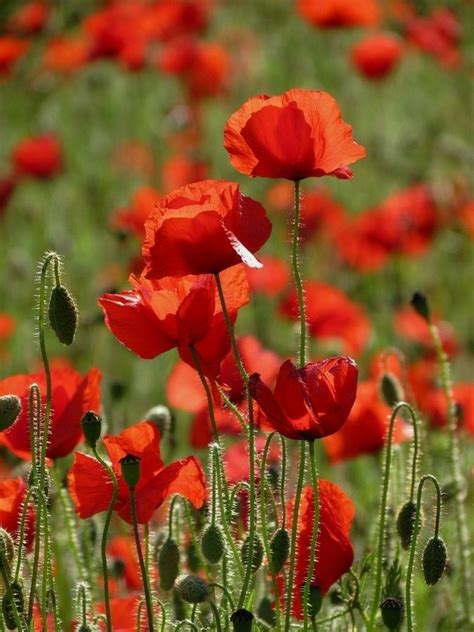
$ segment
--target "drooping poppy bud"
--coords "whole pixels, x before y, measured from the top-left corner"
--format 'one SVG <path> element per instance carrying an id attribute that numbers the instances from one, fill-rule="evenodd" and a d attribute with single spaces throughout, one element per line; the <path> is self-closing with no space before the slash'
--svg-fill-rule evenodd
<path id="1" fill-rule="evenodd" d="M 380 391 L 383 399 L 388 406 L 392 408 L 402 401 L 403 401 L 403 389 L 398 379 L 392 373 L 384 373 L 380 381 Z"/>
<path id="2" fill-rule="evenodd" d="M 422 317 L 426 322 L 430 322 L 431 318 L 429 304 L 426 295 L 419 291 L 416 291 L 413 295 L 410 302 L 411 305 L 418 315 Z"/>
<path id="3" fill-rule="evenodd" d="M 251 632 L 253 624 L 254 619 L 254 615 L 249 611 L 243 608 L 241 608 L 233 613 L 230 618 L 233 625 L 234 632 Z"/>
<path id="4" fill-rule="evenodd" d="M 68 289 L 64 285 L 54 286 L 51 294 L 49 306 L 49 318 L 50 324 L 58 339 L 63 345 L 71 345 L 74 339 L 77 326 L 78 316 L 78 311 L 73 298 Z"/>
<path id="5" fill-rule="evenodd" d="M 397 529 L 401 542 L 402 546 L 405 550 L 409 549 L 415 526 L 416 514 L 416 504 L 412 501 L 407 501 L 400 510 L 397 517 Z"/>
<path id="6" fill-rule="evenodd" d="M 21 411 L 21 402 L 18 396 L 14 395 L 5 395 L 0 397 L 0 432 L 3 432 L 13 425 Z"/>
<path id="7" fill-rule="evenodd" d="M 423 573 L 426 584 L 431 586 L 437 584 L 441 578 L 446 567 L 447 559 L 447 551 L 445 543 L 441 538 L 435 536 L 428 540 L 423 553 Z"/>
<path id="8" fill-rule="evenodd" d="M 255 536 L 253 541 L 253 545 L 251 567 L 253 573 L 255 573 L 260 567 L 262 563 L 263 559 L 264 552 L 263 545 L 259 537 Z M 241 559 L 245 567 L 248 563 L 248 559 L 250 546 L 250 536 L 247 536 L 244 541 L 241 548 Z"/>
<path id="9" fill-rule="evenodd" d="M 141 459 L 133 454 L 128 454 L 121 458 L 119 462 L 121 467 L 121 473 L 123 478 L 125 482 L 129 488 L 135 488 L 138 483 L 140 479 L 140 465 Z"/>
<path id="10" fill-rule="evenodd" d="M 179 569 L 180 555 L 178 546 L 176 542 L 173 538 L 167 538 L 160 550 L 157 562 L 158 566 L 161 590 L 162 589 L 167 591 L 172 589 L 179 573 Z"/>
<path id="11" fill-rule="evenodd" d="M 290 544 L 290 538 L 287 530 L 283 528 L 279 528 L 274 534 L 270 543 L 270 549 L 271 553 L 270 558 L 271 571 L 276 575 L 282 569 L 289 556 Z"/>
<path id="12" fill-rule="evenodd" d="M 209 597 L 210 591 L 209 587 L 206 581 L 200 577 L 195 575 L 187 575 L 181 578 L 180 577 L 176 583 L 176 589 L 182 599 L 189 603 L 193 604 L 202 603 Z"/>
<path id="13" fill-rule="evenodd" d="M 403 609 L 403 605 L 400 600 L 395 598 L 389 597 L 384 600 L 380 605 L 381 612 L 383 621 L 386 627 L 390 630 L 397 630 L 400 624 L 402 619 Z"/>
<path id="14" fill-rule="evenodd" d="M 225 552 L 225 542 L 224 535 L 220 527 L 216 525 L 211 524 L 204 530 L 201 541 L 201 547 L 204 557 L 212 564 L 217 564 L 222 558 Z"/>
<path id="15" fill-rule="evenodd" d="M 15 552 L 14 543 L 12 538 L 9 532 L 2 528 L 0 528 L 0 564 L 5 564 L 7 572 L 10 567 L 14 557 Z"/>
<path id="16" fill-rule="evenodd" d="M 91 448 L 95 448 L 98 441 L 101 435 L 102 419 L 93 411 L 87 411 L 83 416 L 81 420 L 81 427 L 86 441 Z"/>

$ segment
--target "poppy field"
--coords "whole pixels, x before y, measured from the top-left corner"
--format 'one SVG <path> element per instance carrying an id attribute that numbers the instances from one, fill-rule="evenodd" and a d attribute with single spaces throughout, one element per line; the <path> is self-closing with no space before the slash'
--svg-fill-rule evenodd
<path id="1" fill-rule="evenodd" d="M 470 632 L 474 627 L 472 560 L 474 446 L 473 314 L 474 238 L 472 77 L 474 64 L 474 14 L 470 0 L 89 0 L 58 3 L 51 0 L 3 0 L 0 13 L 0 630 L 105 632 L 174 631 Z"/>

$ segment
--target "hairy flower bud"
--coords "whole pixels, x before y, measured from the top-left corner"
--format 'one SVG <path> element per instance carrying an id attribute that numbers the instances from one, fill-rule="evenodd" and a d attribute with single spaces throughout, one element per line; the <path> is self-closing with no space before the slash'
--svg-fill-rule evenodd
<path id="1" fill-rule="evenodd" d="M 160 550 L 157 562 L 159 571 L 160 587 L 164 590 L 171 590 L 179 573 L 179 569 L 180 555 L 178 546 L 175 540 L 171 538 L 167 538 Z"/>
<path id="2" fill-rule="evenodd" d="M 123 478 L 125 482 L 129 488 L 135 488 L 138 483 L 140 479 L 140 465 L 141 459 L 134 455 L 128 454 L 121 458 L 119 462 L 121 467 L 121 473 Z"/>
<path id="3" fill-rule="evenodd" d="M 441 578 L 446 567 L 447 559 L 447 550 L 444 541 L 440 538 L 435 536 L 428 540 L 423 553 L 423 557 L 422 561 L 424 578 L 426 583 L 431 586 L 436 584 Z"/>
<path id="4" fill-rule="evenodd" d="M 95 448 L 101 434 L 102 422 L 101 418 L 93 411 L 87 411 L 83 416 L 81 422 L 81 426 L 84 437 L 86 441 L 91 448 Z"/>
<path id="5" fill-rule="evenodd" d="M 271 569 L 274 574 L 277 574 L 283 567 L 288 558 L 290 549 L 290 538 L 287 530 L 283 528 L 279 528 L 274 534 L 270 543 L 270 563 Z"/>
<path id="6" fill-rule="evenodd" d="M 184 601 L 193 604 L 202 603 L 209 597 L 210 591 L 209 587 L 206 581 L 200 577 L 195 575 L 187 575 L 179 578 L 176 583 L 176 590 Z"/>
<path id="7" fill-rule="evenodd" d="M 63 345 L 71 345 L 74 339 L 77 326 L 78 316 L 78 312 L 73 298 L 68 289 L 64 285 L 54 286 L 51 294 L 49 306 L 49 318 L 50 324 L 58 339 Z"/>
<path id="8" fill-rule="evenodd" d="M 5 395 L 0 397 L 0 432 L 3 432 L 13 425 L 21 411 L 21 402 L 18 396 L 14 395 Z"/>
<path id="9" fill-rule="evenodd" d="M 390 630 L 397 630 L 400 624 L 402 619 L 403 609 L 403 605 L 400 600 L 395 598 L 389 597 L 384 600 L 380 605 L 381 612 L 383 621 L 386 627 Z"/>
<path id="10" fill-rule="evenodd" d="M 225 552 L 225 542 L 224 535 L 221 528 L 217 525 L 210 524 L 204 530 L 201 541 L 201 547 L 204 557 L 212 564 L 217 564 L 222 558 Z"/>
<path id="11" fill-rule="evenodd" d="M 397 517 L 397 529 L 401 542 L 402 546 L 405 550 L 409 549 L 412 536 L 414 532 L 416 516 L 416 504 L 412 501 L 407 501 L 401 508 Z"/>
<path id="12" fill-rule="evenodd" d="M 0 564 L 5 564 L 7 568 L 7 572 L 12 563 L 14 556 L 15 551 L 14 542 L 12 537 L 9 532 L 2 528 L 0 528 Z"/>
<path id="13" fill-rule="evenodd" d="M 410 302 L 413 308 L 425 321 L 429 322 L 431 318 L 429 306 L 428 301 L 426 295 L 419 291 L 416 291 L 413 295 Z"/>
<path id="14" fill-rule="evenodd" d="M 380 381 L 380 390 L 382 398 L 391 409 L 403 400 L 403 389 L 397 377 L 390 373 L 384 373 Z"/>
<path id="15" fill-rule="evenodd" d="M 249 611 L 243 608 L 237 610 L 232 614 L 230 618 L 233 625 L 234 632 L 251 632 L 253 624 L 254 619 L 254 615 Z"/>
<path id="16" fill-rule="evenodd" d="M 255 573 L 260 567 L 262 563 L 263 559 L 264 552 L 263 545 L 259 537 L 255 535 L 253 545 L 251 567 L 252 572 Z M 241 547 L 241 559 L 245 567 L 248 563 L 248 559 L 250 546 L 250 536 L 247 536 L 244 541 Z"/>

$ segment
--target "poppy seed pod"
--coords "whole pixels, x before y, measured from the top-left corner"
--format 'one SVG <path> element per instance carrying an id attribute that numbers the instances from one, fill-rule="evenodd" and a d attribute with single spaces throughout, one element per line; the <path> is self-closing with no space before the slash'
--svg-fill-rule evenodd
<path id="1" fill-rule="evenodd" d="M 254 619 L 254 615 L 249 611 L 243 608 L 241 608 L 233 613 L 230 618 L 233 625 L 234 632 L 251 632 L 253 624 Z"/>
<path id="2" fill-rule="evenodd" d="M 270 549 L 271 553 L 270 558 L 271 571 L 276 575 L 282 569 L 289 556 L 290 544 L 290 538 L 287 530 L 283 528 L 279 528 L 274 534 L 270 543 Z"/>
<path id="3" fill-rule="evenodd" d="M 397 630 L 400 624 L 402 619 L 403 609 L 403 605 L 400 600 L 395 598 L 389 597 L 384 600 L 380 605 L 381 612 L 383 621 L 386 627 L 390 630 Z"/>
<path id="4" fill-rule="evenodd" d="M 413 308 L 425 321 L 429 322 L 431 319 L 429 306 L 428 301 L 426 295 L 419 291 L 416 291 L 411 298 L 410 303 Z"/>
<path id="5" fill-rule="evenodd" d="M 125 482 L 129 488 L 135 488 L 138 483 L 140 479 L 140 465 L 141 459 L 133 454 L 128 454 L 121 458 L 119 462 L 121 467 L 121 473 L 123 478 Z"/>
<path id="6" fill-rule="evenodd" d="M 409 549 L 415 526 L 416 514 L 416 504 L 412 501 L 407 501 L 400 510 L 397 517 L 397 531 L 401 541 L 402 546 L 405 550 Z"/>
<path id="7" fill-rule="evenodd" d="M 21 401 L 17 395 L 5 395 L 0 397 L 0 432 L 3 432 L 13 425 L 20 414 L 21 410 Z"/>
<path id="8" fill-rule="evenodd" d="M 176 542 L 173 538 L 167 538 L 160 550 L 157 562 L 159 572 L 160 586 L 163 590 L 171 590 L 173 587 L 179 572 L 180 555 L 178 546 Z"/>
<path id="9" fill-rule="evenodd" d="M 210 591 L 209 587 L 206 581 L 200 577 L 195 575 L 187 575 L 178 579 L 176 583 L 176 590 L 183 600 L 192 604 L 202 603 L 209 597 Z"/>
<path id="10" fill-rule="evenodd" d="M 0 564 L 5 564 L 8 570 L 9 569 L 13 560 L 15 551 L 13 538 L 11 536 L 9 532 L 2 528 L 0 528 Z"/>
<path id="11" fill-rule="evenodd" d="M 50 324 L 58 339 L 63 345 L 71 345 L 74 339 L 77 326 L 78 316 L 78 311 L 73 298 L 68 289 L 64 285 L 54 286 L 51 294 L 49 306 L 49 318 Z"/>
<path id="12" fill-rule="evenodd" d="M 102 421 L 100 417 L 93 411 L 87 411 L 83 416 L 81 420 L 81 425 L 84 436 L 86 441 L 91 448 L 95 448 L 98 441 L 101 435 Z"/>
<path id="13" fill-rule="evenodd" d="M 445 543 L 441 538 L 434 536 L 427 543 L 424 550 L 422 562 L 423 564 L 423 574 L 426 584 L 431 586 L 437 584 L 441 578 L 446 567 L 447 559 L 447 551 Z"/>
<path id="14" fill-rule="evenodd" d="M 260 567 L 262 563 L 263 559 L 264 552 L 263 545 L 259 537 L 254 537 L 252 554 L 251 569 L 254 574 Z M 241 557 L 242 561 L 245 566 L 248 564 L 248 559 L 250 544 L 250 536 L 247 536 L 244 541 L 241 548 Z"/>
<path id="15" fill-rule="evenodd" d="M 204 530 L 201 541 L 201 547 L 204 557 L 212 564 L 217 564 L 222 558 L 225 552 L 225 542 L 224 535 L 220 527 L 216 525 L 211 524 Z"/>
<path id="16" fill-rule="evenodd" d="M 403 401 L 403 389 L 398 379 L 392 373 L 384 373 L 380 381 L 380 391 L 383 399 L 388 406 L 392 408 L 402 401 Z"/>

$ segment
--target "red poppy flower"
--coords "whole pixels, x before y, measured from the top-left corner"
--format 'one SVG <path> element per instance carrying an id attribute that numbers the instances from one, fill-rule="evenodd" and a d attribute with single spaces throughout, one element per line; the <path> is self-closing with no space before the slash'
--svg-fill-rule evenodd
<path id="1" fill-rule="evenodd" d="M 0 36 L 0 77 L 8 75 L 12 71 L 15 64 L 29 49 L 30 43 L 26 40 L 10 36 Z"/>
<path id="2" fill-rule="evenodd" d="M 93 368 L 84 376 L 74 369 L 63 365 L 52 364 L 51 368 L 52 388 L 52 409 L 50 427 L 50 434 L 47 451 L 47 457 L 53 459 L 64 457 L 70 453 L 81 439 L 82 435 L 80 419 L 87 410 L 100 410 L 100 388 L 101 374 L 98 369 Z M 28 414 L 29 387 L 34 383 L 38 384 L 44 402 L 46 394 L 46 380 L 44 371 L 35 373 L 11 376 L 0 381 L 0 395 L 15 394 L 22 400 L 22 410 L 15 424 L 6 431 L 0 434 L 0 444 L 5 446 L 18 457 L 25 459 L 31 459 Z"/>
<path id="3" fill-rule="evenodd" d="M 112 219 L 112 226 L 128 233 L 129 232 L 135 235 L 140 239 L 143 239 L 145 235 L 145 222 L 156 204 L 160 202 L 160 195 L 157 190 L 149 186 L 141 186 L 134 193 L 130 207 L 117 210 Z"/>
<path id="4" fill-rule="evenodd" d="M 59 141 L 52 133 L 29 138 L 22 141 L 13 149 L 12 156 L 13 162 L 18 175 L 44 179 L 53 177 L 61 171 L 63 164 L 61 148 Z"/>
<path id="5" fill-rule="evenodd" d="M 381 12 L 377 0 L 358 0 L 354 3 L 347 0 L 298 0 L 297 5 L 297 10 L 302 17 L 314 26 L 327 27 L 373 26 L 379 22 L 381 16 Z"/>
<path id="6" fill-rule="evenodd" d="M 43 56 L 43 66 L 48 70 L 67 75 L 76 72 L 80 69 L 89 61 L 90 55 L 90 43 L 85 39 L 79 36 L 74 38 L 60 36 L 53 39 L 48 42 Z"/>
<path id="7" fill-rule="evenodd" d="M 381 79 L 385 77 L 392 71 L 403 55 L 403 47 L 399 39 L 394 34 L 380 32 L 365 37 L 354 46 L 351 52 L 351 59 L 356 68 L 365 76 L 370 79 Z"/>
<path id="8" fill-rule="evenodd" d="M 356 397 L 358 369 L 354 361 L 347 357 L 333 357 L 317 363 L 309 363 L 299 370 L 289 359 L 281 365 L 273 393 L 260 378 L 258 372 L 250 376 L 250 386 L 252 395 L 271 428 L 291 439 L 300 439 L 313 440 L 335 433 L 345 422 Z"/>
<path id="9" fill-rule="evenodd" d="M 343 121 L 337 102 L 331 95 L 325 92 L 301 89 L 292 89 L 278 96 L 261 95 L 249 99 L 229 118 L 224 131 L 224 144 L 234 168 L 245 175 L 295 180 L 330 175 L 343 179 L 352 178 L 352 172 L 347 166 L 364 157 L 365 149 L 353 141 L 351 126 Z"/>
<path id="10" fill-rule="evenodd" d="M 33 1 L 25 4 L 15 11 L 8 21 L 9 28 L 14 31 L 26 34 L 35 34 L 42 30 L 49 16 L 49 9 L 48 5 L 40 1 Z"/>
<path id="11" fill-rule="evenodd" d="M 121 566 L 120 575 L 124 579 L 126 587 L 129 591 L 139 591 L 142 585 L 135 544 L 131 538 L 123 535 L 118 535 L 111 539 L 107 547 L 107 555 L 112 564 L 116 563 Z"/>
<path id="12" fill-rule="evenodd" d="M 172 191 L 185 185 L 206 179 L 208 172 L 208 166 L 205 162 L 192 160 L 184 155 L 178 155 L 165 161 L 162 166 L 162 182 L 163 186 L 166 191 Z"/>
<path id="13" fill-rule="evenodd" d="M 288 287 L 291 275 L 288 264 L 279 258 L 266 255 L 262 255 L 261 260 L 263 268 L 247 268 L 246 271 L 249 284 L 251 291 L 263 294 L 273 298 Z"/>
<path id="14" fill-rule="evenodd" d="M 374 380 L 361 383 L 358 388 L 355 402 L 346 422 L 339 431 L 323 440 L 325 450 L 331 463 L 335 463 L 362 455 L 377 452 L 384 448 L 390 414 L 390 409 L 380 398 L 378 382 Z M 399 418 L 395 422 L 393 438 L 393 443 L 399 443 L 409 440 L 412 435 L 412 430 L 410 425 Z"/>
<path id="15" fill-rule="evenodd" d="M 327 593 L 331 586 L 343 576 L 351 567 L 354 555 L 353 549 L 349 536 L 350 531 L 355 512 L 355 508 L 352 501 L 338 485 L 326 480 L 319 480 L 318 485 L 320 509 L 319 530 L 317 545 L 317 554 L 314 574 L 310 586 L 319 588 L 323 596 Z M 303 616 L 302 595 L 307 578 L 314 517 L 314 491 L 312 487 L 304 486 L 298 516 L 298 531 L 296 552 L 296 570 L 293 588 L 292 611 L 293 616 L 300 620 Z M 287 515 L 287 528 L 291 529 L 294 510 L 294 499 L 288 502 Z"/>
<path id="16" fill-rule="evenodd" d="M 128 596 L 124 597 L 111 598 L 110 602 L 110 607 L 113 614 L 114 632 L 135 632 L 137 625 L 137 613 L 140 600 L 139 596 Z M 101 613 L 105 613 L 105 603 L 98 603 L 96 607 L 97 611 Z M 101 618 L 98 622 L 99 629 L 105 631 L 106 629 L 106 625 Z"/>
<path id="17" fill-rule="evenodd" d="M 205 449 L 213 440 L 208 408 L 206 404 L 194 417 L 191 424 L 189 438 L 191 446 L 197 449 Z M 219 435 L 228 435 L 232 436 L 239 435 L 242 431 L 242 427 L 239 421 L 233 412 L 217 404 L 214 407 L 214 414 L 217 428 Z M 246 408 L 247 407 L 243 406 L 241 411 L 245 418 Z"/>
<path id="18" fill-rule="evenodd" d="M 192 274 L 217 273 L 242 262 L 251 267 L 262 266 L 253 255 L 267 240 L 271 231 L 271 225 L 262 206 L 251 198 L 242 195 L 238 183 L 208 180 L 185 186 L 164 197 L 150 215 L 145 225 L 146 235 L 142 250 L 147 266 L 147 278 L 161 278 L 165 276 L 181 276 Z"/>
<path id="19" fill-rule="evenodd" d="M 141 476 L 136 488 L 137 521 L 146 525 L 154 512 L 170 495 L 179 494 L 185 497 L 198 509 L 202 506 L 206 498 L 206 485 L 205 476 L 199 461 L 194 457 L 188 457 L 167 466 L 163 464 L 160 454 L 160 434 L 155 424 L 151 422 L 142 422 L 129 427 L 117 436 L 106 435 L 103 441 L 119 484 L 118 498 L 114 509 L 122 519 L 130 523 L 130 499 L 129 488 L 121 476 L 120 459 L 127 454 L 132 454 L 141 459 Z M 78 514 L 83 520 L 108 509 L 113 490 L 108 475 L 96 459 L 77 451 L 74 456 L 74 462 L 68 476 L 69 489 Z"/>
<path id="20" fill-rule="evenodd" d="M 428 351 L 434 352 L 431 334 L 428 325 L 423 317 L 416 313 L 411 306 L 406 306 L 397 312 L 394 317 L 394 323 L 395 329 L 399 336 L 418 343 Z M 448 356 L 453 356 L 459 351 L 459 344 L 454 329 L 450 324 L 435 317 L 434 321 L 439 331 L 443 347 Z"/>
<path id="21" fill-rule="evenodd" d="M 229 351 L 230 345 L 214 278 L 209 275 L 162 278 L 156 281 L 133 275 L 129 278 L 134 290 L 115 294 L 104 294 L 98 301 L 104 312 L 106 325 L 123 345 L 142 358 L 151 359 L 175 347 L 184 361 L 194 366 L 189 347 L 194 346 L 200 358 L 204 372 L 210 377 L 216 377 L 222 360 Z M 236 319 L 239 308 L 248 302 L 248 287 L 243 266 L 236 266 L 223 272 L 221 279 L 228 309 L 232 320 Z"/>
<path id="22" fill-rule="evenodd" d="M 304 284 L 306 299 L 306 314 L 310 335 L 318 339 L 326 340 L 337 339 L 341 341 L 344 352 L 354 355 L 360 354 L 366 345 L 370 335 L 370 324 L 361 307 L 354 303 L 340 290 L 324 283 L 308 281 Z M 298 316 L 298 304 L 296 291 L 292 290 L 288 296 L 281 304 L 281 312 L 285 315 L 296 320 Z"/>
<path id="23" fill-rule="evenodd" d="M 20 476 L 16 478 L 0 480 L 0 527 L 9 532 L 12 537 L 16 536 L 23 505 L 23 501 L 27 492 L 27 487 L 24 481 Z M 28 548 L 31 545 L 34 534 L 34 521 L 35 515 L 30 505 L 28 516 L 26 535 L 26 544 Z"/>
<path id="24" fill-rule="evenodd" d="M 248 442 L 245 440 L 241 440 L 226 449 L 223 455 L 223 459 L 227 480 L 229 485 L 234 485 L 242 481 L 248 481 L 250 476 L 249 460 L 248 455 Z M 281 447 L 277 441 L 272 441 L 267 458 L 267 468 L 278 467 L 281 461 Z M 266 443 L 266 437 L 261 436 L 257 436 L 255 440 L 256 453 L 261 457 Z M 260 472 L 256 467 L 256 479 L 259 480 Z"/>
<path id="25" fill-rule="evenodd" d="M 408 21 L 406 29 L 407 38 L 409 42 L 419 49 L 431 54 L 438 59 L 444 66 L 452 68 L 458 66 L 461 60 L 461 55 L 458 47 L 461 31 L 461 27 L 459 21 L 454 12 L 449 9 L 443 8 L 433 9 L 430 15 L 421 17 L 418 16 Z"/>

